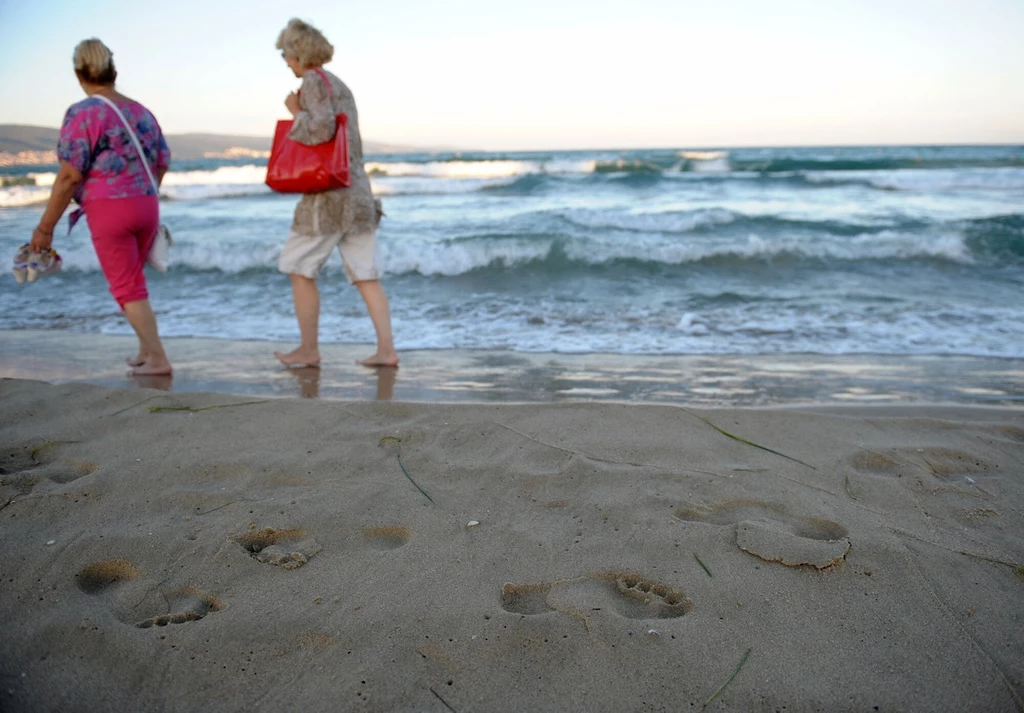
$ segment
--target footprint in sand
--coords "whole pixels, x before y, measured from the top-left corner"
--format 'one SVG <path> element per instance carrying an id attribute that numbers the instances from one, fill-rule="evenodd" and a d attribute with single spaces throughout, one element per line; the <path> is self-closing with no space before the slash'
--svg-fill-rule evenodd
<path id="1" fill-rule="evenodd" d="M 9 445 L 0 447 L 0 486 L 10 489 L 20 495 L 30 492 L 36 485 L 45 480 L 58 484 L 66 484 L 93 473 L 99 468 L 95 464 L 73 459 L 63 459 L 55 457 L 54 450 L 65 442 L 50 442 L 52 443 Z"/>
<path id="2" fill-rule="evenodd" d="M 255 559 L 262 563 L 279 566 L 285 569 L 297 569 L 307 563 L 313 556 L 321 551 L 322 547 L 313 539 L 307 538 L 304 529 L 279 529 L 269 528 L 257 529 L 253 526 L 248 531 L 232 538 L 236 542 Z"/>
<path id="3" fill-rule="evenodd" d="M 841 562 L 851 548 L 846 529 L 837 523 L 825 519 L 792 515 L 783 507 L 753 500 L 733 500 L 708 508 L 681 508 L 674 513 L 676 518 L 690 522 L 701 522 L 719 526 L 736 526 L 736 543 L 742 550 L 766 560 L 792 566 L 808 565 L 823 569 Z"/>
<path id="4" fill-rule="evenodd" d="M 902 462 L 899 458 L 892 454 L 880 453 L 872 451 L 860 451 L 848 460 L 849 464 L 859 473 L 871 476 L 887 478 L 895 478 L 902 477 L 908 465 Z"/>
<path id="5" fill-rule="evenodd" d="M 597 611 L 609 610 L 629 619 L 663 619 L 681 617 L 692 609 L 693 603 L 681 590 L 649 580 L 638 574 L 626 572 L 602 572 L 594 575 L 551 583 L 518 585 L 507 583 L 501 589 L 502 608 L 509 612 L 525 615 L 545 614 L 554 611 L 585 616 Z"/>
<path id="6" fill-rule="evenodd" d="M 140 628 L 149 628 L 153 626 L 162 626 L 200 620 L 210 613 L 221 610 L 220 600 L 193 587 L 186 587 L 170 593 L 166 596 L 170 613 L 156 615 L 135 624 Z"/>
<path id="7" fill-rule="evenodd" d="M 409 528 L 402 526 L 384 526 L 380 527 L 364 528 L 364 536 L 373 548 L 384 551 L 396 549 L 403 546 L 409 542 L 412 537 L 412 533 Z"/>
<path id="8" fill-rule="evenodd" d="M 937 447 L 924 447 L 922 448 L 896 449 L 883 453 L 864 451 L 853 456 L 849 461 L 854 468 L 864 474 L 883 477 L 899 477 L 903 475 L 918 474 L 923 471 L 942 481 L 955 481 L 980 477 L 993 476 L 993 466 L 980 458 L 959 450 Z"/>
<path id="9" fill-rule="evenodd" d="M 995 429 L 995 430 L 999 437 L 1008 441 L 1016 443 L 1024 443 L 1024 428 L 1013 426 L 1001 426 Z"/>
<path id="10" fill-rule="evenodd" d="M 84 592 L 90 595 L 107 597 L 117 619 L 140 628 L 146 628 L 197 621 L 222 608 L 220 600 L 193 587 L 187 587 L 164 594 L 156 581 L 141 578 L 143 573 L 135 564 L 123 559 L 113 559 L 92 563 L 83 568 L 76 576 L 78 586 Z"/>
<path id="11" fill-rule="evenodd" d="M 966 452 L 952 449 L 932 447 L 919 449 L 905 452 L 904 456 L 922 463 L 936 478 L 945 481 L 961 480 L 965 478 L 992 475 L 993 466 L 982 459 Z"/>

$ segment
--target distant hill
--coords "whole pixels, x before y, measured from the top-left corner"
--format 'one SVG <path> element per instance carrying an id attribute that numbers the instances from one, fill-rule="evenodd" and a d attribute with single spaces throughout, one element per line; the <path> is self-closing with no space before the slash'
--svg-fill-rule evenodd
<path id="1" fill-rule="evenodd" d="M 261 137 L 195 133 L 183 134 L 167 134 L 166 138 L 174 156 L 180 159 L 194 159 L 214 155 L 227 154 L 233 149 L 243 149 L 231 153 L 238 155 L 270 151 L 271 137 Z M 55 149 L 59 134 L 58 128 L 8 124 L 0 124 L 0 153 L 15 156 L 23 152 L 51 152 Z M 424 148 L 370 141 L 364 141 L 364 154 L 400 153 L 432 150 Z"/>
<path id="2" fill-rule="evenodd" d="M 0 125 L 0 151 L 15 154 L 24 151 L 43 151 L 54 150 L 59 132 L 55 129 L 33 126 L 6 124 L 8 125 Z"/>

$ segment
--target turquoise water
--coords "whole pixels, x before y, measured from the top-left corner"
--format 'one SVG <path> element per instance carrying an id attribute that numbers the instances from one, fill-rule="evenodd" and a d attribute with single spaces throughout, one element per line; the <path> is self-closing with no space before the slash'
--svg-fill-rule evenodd
<path id="1" fill-rule="evenodd" d="M 399 349 L 496 349 L 633 354 L 947 354 L 1024 358 L 1024 147 L 977 147 L 830 148 L 435 154 L 371 157 L 367 167 L 388 214 L 379 230 Z M 276 272 L 276 256 L 287 234 L 296 198 L 267 192 L 262 162 L 206 160 L 175 163 L 164 184 L 163 218 L 175 235 L 174 266 L 169 273 L 150 277 L 150 290 L 165 335 L 294 341 L 297 335 L 287 278 Z M 64 273 L 29 286 L 0 279 L 0 329 L 38 329 L 115 334 L 131 333 L 106 290 L 83 222 L 71 235 L 54 243 L 65 259 Z M 38 219 L 55 168 L 3 169 L 2 174 L 39 183 L 0 188 L 0 255 L 12 256 Z M 335 343 L 372 342 L 372 330 L 356 291 L 346 284 L 336 255 L 320 283 L 323 294 L 322 340 Z"/>

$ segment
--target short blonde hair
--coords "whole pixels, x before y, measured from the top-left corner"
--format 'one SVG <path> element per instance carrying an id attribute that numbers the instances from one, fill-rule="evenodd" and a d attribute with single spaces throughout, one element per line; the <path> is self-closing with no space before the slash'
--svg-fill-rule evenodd
<path id="1" fill-rule="evenodd" d="M 307 67 L 318 67 L 330 61 L 333 57 L 334 48 L 319 30 L 307 23 L 299 19 L 292 19 L 280 34 L 277 41 L 276 46 L 288 56 L 296 59 L 303 65 Z"/>
<path id="2" fill-rule="evenodd" d="M 113 53 L 103 42 L 96 38 L 90 38 L 79 43 L 75 48 L 73 56 L 74 69 L 79 79 L 94 84 L 106 85 L 115 83 L 117 72 L 113 60 Z"/>

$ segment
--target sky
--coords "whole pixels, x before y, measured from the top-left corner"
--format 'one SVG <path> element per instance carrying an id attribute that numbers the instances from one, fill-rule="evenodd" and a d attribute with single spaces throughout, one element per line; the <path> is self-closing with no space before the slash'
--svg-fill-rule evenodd
<path id="1" fill-rule="evenodd" d="M 276 119 L 285 118 L 284 97 L 298 86 L 274 46 L 279 32 L 294 14 L 320 28 L 336 48 L 329 69 L 343 79 L 356 96 L 363 139 L 406 145 L 484 150 L 515 150 L 976 143 L 1024 143 L 1024 0 L 516 0 L 305 0 L 301 3 L 176 0 L 158 3 L 118 0 L 0 0 L 0 122 L 58 127 L 67 107 L 82 97 L 70 63 L 74 46 L 84 38 L 98 36 L 114 51 L 119 90 L 151 108 L 167 134 L 194 132 L 270 136 Z"/>

